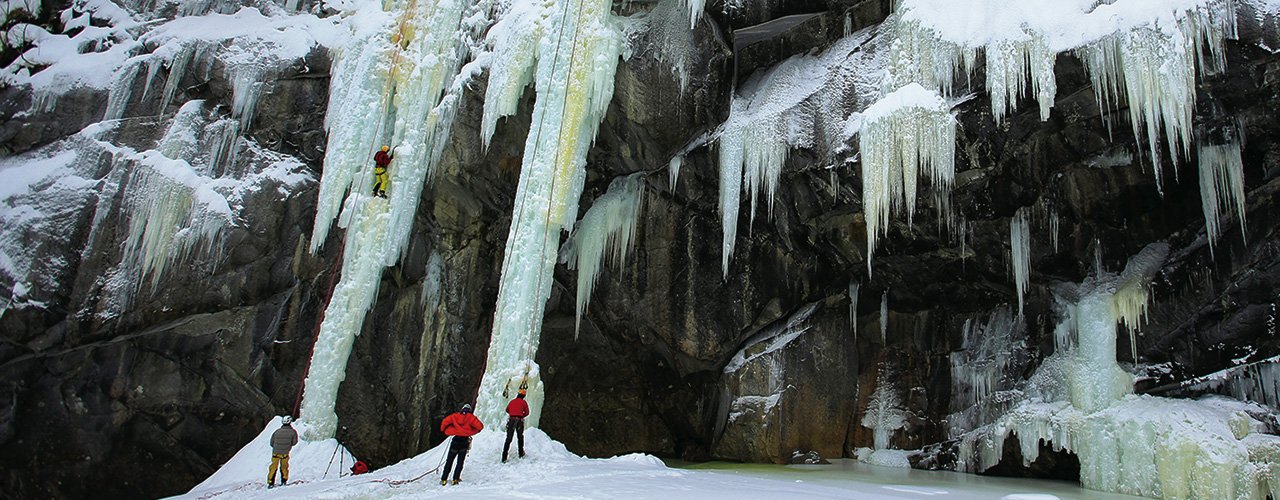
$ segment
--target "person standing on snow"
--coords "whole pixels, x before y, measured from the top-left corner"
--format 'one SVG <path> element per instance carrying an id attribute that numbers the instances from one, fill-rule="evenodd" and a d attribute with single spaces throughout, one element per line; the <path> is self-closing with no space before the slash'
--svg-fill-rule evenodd
<path id="1" fill-rule="evenodd" d="M 289 472 L 289 454 L 293 446 L 297 444 L 298 440 L 297 432 L 291 427 L 292 416 L 286 415 L 281 418 L 282 426 L 271 434 L 270 442 L 272 449 L 272 456 L 267 480 L 268 488 L 275 487 L 274 478 L 278 468 L 280 472 L 281 486 L 287 485 Z"/>
<path id="2" fill-rule="evenodd" d="M 450 415 L 443 420 L 441 426 L 441 431 L 452 438 L 447 454 L 447 458 L 441 479 L 441 485 L 445 485 L 450 471 L 456 458 L 458 467 L 454 472 L 453 485 L 459 484 L 466 455 L 470 447 L 472 436 L 480 432 L 484 427 L 483 423 L 472 414 L 472 408 L 470 404 L 464 404 L 459 412 Z"/>
<path id="3" fill-rule="evenodd" d="M 385 193 L 388 183 L 388 179 L 387 168 L 394 157 L 390 152 L 390 147 L 384 144 L 379 151 L 374 155 L 375 169 L 374 171 L 375 179 L 373 194 L 380 197 L 387 198 Z"/>
<path id="4" fill-rule="evenodd" d="M 510 401 L 506 408 L 509 418 L 506 427 L 506 438 L 503 450 L 502 458 L 502 462 L 506 462 L 508 458 L 508 452 L 512 441 L 513 435 L 518 436 L 518 455 L 521 459 L 525 457 L 523 432 L 524 432 L 524 420 L 530 413 L 529 407 L 525 399 L 527 393 L 525 389 L 520 389 L 517 397 Z"/>

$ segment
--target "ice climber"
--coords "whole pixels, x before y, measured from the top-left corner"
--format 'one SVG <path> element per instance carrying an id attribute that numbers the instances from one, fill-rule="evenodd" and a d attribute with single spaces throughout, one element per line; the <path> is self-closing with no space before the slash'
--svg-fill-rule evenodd
<path id="1" fill-rule="evenodd" d="M 271 434 L 270 442 L 272 449 L 272 455 L 267 480 L 268 488 L 275 487 L 274 480 L 278 468 L 280 472 L 281 485 L 287 485 L 289 472 L 289 456 L 291 449 L 298 441 L 298 434 L 291 426 L 292 416 L 286 415 L 281 418 L 282 426 Z"/>
<path id="2" fill-rule="evenodd" d="M 520 389 L 516 398 L 512 399 L 509 403 L 506 408 L 509 418 L 506 427 L 506 438 L 503 450 L 502 458 L 502 462 L 507 462 L 509 449 L 513 436 L 518 436 L 518 455 L 521 459 L 525 457 L 524 445 L 524 420 L 530 413 L 529 407 L 525 399 L 527 393 L 525 389 Z"/>
<path id="3" fill-rule="evenodd" d="M 480 432 L 484 426 L 482 422 L 472 414 L 472 405 L 464 404 L 459 412 L 450 415 L 443 420 L 441 426 L 441 431 L 452 438 L 448 452 L 446 461 L 441 479 L 441 485 L 445 485 L 450 471 L 456 458 L 457 466 L 453 478 L 453 485 L 460 484 L 460 477 L 467 453 L 470 447 L 472 436 Z"/>
<path id="4" fill-rule="evenodd" d="M 375 168 L 374 172 L 375 178 L 373 193 L 376 196 L 386 198 L 386 190 L 388 183 L 388 178 L 387 169 L 390 162 L 395 158 L 390 152 L 390 147 L 384 144 L 379 151 L 374 156 Z"/>

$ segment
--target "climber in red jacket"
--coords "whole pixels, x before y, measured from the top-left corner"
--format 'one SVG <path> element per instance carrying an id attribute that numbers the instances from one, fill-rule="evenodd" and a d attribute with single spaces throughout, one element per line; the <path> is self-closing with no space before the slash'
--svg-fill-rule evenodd
<path id="1" fill-rule="evenodd" d="M 468 450 L 469 450 L 472 436 L 480 432 L 484 426 L 482 422 L 472 414 L 472 408 L 470 404 L 464 404 L 460 412 L 452 414 L 442 420 L 441 431 L 452 438 L 449 449 L 441 480 L 441 485 L 445 485 L 450 471 L 456 458 L 457 466 L 453 479 L 453 485 L 460 484 L 460 477 Z"/>
<path id="2" fill-rule="evenodd" d="M 525 400 L 526 394 L 526 389 L 520 389 L 516 398 L 510 401 L 506 408 L 509 418 L 506 427 L 506 437 L 502 457 L 502 462 L 506 462 L 508 458 L 508 451 L 514 435 L 518 436 L 518 454 L 520 458 L 525 458 L 523 430 L 524 432 L 524 420 L 530 413 L 529 406 Z"/>

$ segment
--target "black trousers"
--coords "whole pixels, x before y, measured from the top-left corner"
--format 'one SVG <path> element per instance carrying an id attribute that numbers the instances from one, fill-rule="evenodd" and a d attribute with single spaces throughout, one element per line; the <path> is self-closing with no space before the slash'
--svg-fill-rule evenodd
<path id="1" fill-rule="evenodd" d="M 466 456 L 469 449 L 469 439 L 464 437 L 454 437 L 449 450 L 441 479 L 443 482 L 447 479 L 456 459 L 457 463 L 457 467 L 454 471 L 454 480 L 460 480 L 460 476 L 462 472 Z M 460 445 L 459 443 L 465 443 Z"/>
<path id="2" fill-rule="evenodd" d="M 524 438 L 523 434 L 524 428 L 524 418 L 510 417 L 506 429 L 506 438 L 502 458 L 504 462 L 508 456 L 508 451 L 512 441 L 513 436 L 518 436 L 518 452 L 520 457 L 524 457 L 525 453 L 524 448 Z"/>

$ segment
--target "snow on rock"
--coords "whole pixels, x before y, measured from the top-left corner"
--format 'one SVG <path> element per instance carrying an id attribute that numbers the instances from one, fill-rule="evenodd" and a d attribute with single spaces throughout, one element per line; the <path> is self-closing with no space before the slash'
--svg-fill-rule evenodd
<path id="1" fill-rule="evenodd" d="M 636 234 L 644 199 L 645 181 L 643 171 L 619 178 L 612 181 L 607 192 L 596 200 L 581 220 L 561 251 L 562 259 L 569 269 L 577 269 L 578 273 L 575 324 L 575 337 L 580 327 L 581 319 L 589 302 L 591 294 L 607 255 L 612 266 L 622 267 L 627 261 L 627 256 L 634 246 Z"/>
<path id="2" fill-rule="evenodd" d="M 175 498 L 210 498 L 230 493 L 229 498 L 237 498 L 263 492 L 266 488 L 266 477 L 272 456 L 271 435 L 281 427 L 281 417 L 274 417 L 265 427 L 262 432 L 243 447 L 216 471 L 186 494 Z M 331 438 L 317 441 L 310 441 L 300 438 L 307 429 L 306 424 L 295 422 L 293 426 L 300 436 L 299 442 L 290 450 L 289 469 L 290 484 L 298 484 L 326 478 L 337 478 L 344 474 L 350 475 L 348 468 L 356 461 L 355 457 L 335 439 Z"/>

